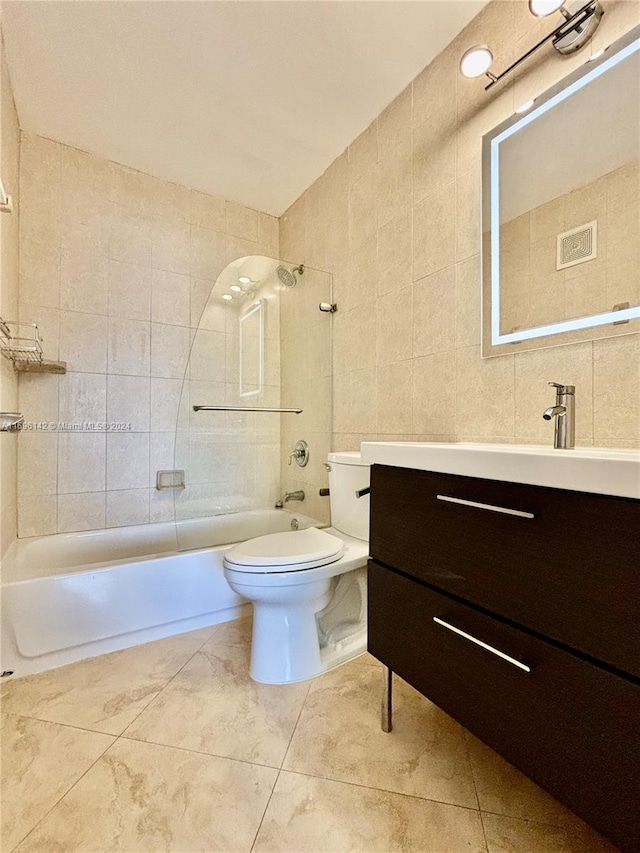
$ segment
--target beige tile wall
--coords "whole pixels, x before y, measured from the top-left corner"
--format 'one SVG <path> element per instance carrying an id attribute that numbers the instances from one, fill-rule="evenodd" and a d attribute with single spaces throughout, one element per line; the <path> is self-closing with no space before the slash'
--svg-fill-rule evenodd
<path id="1" fill-rule="evenodd" d="M 8 320 L 17 319 L 18 311 L 19 213 L 20 209 L 19 188 L 19 129 L 12 91 L 4 54 L 4 47 L 0 33 L 0 173 L 6 192 L 12 196 L 14 205 L 13 214 L 0 214 L 0 316 Z M 0 560 L 16 536 L 17 504 L 17 434 L 0 434 Z M 0 356 L 0 411 L 18 411 L 18 386 L 17 377 L 9 361 Z"/>
<path id="2" fill-rule="evenodd" d="M 482 135 L 513 113 L 515 107 L 540 93 L 640 21 L 640 3 L 635 0 L 604 1 L 604 21 L 590 46 L 572 58 L 562 58 L 548 46 L 518 74 L 486 94 L 483 79 L 471 81 L 458 75 L 458 60 L 468 46 L 486 41 L 494 50 L 498 72 L 552 28 L 549 20 L 534 20 L 524 0 L 493 0 L 288 210 L 280 220 L 281 254 L 332 272 L 338 311 L 333 320 L 333 448 L 354 449 L 366 438 L 551 442 L 551 428 L 539 415 L 551 399 L 548 379 L 577 384 L 578 440 L 581 444 L 640 446 L 640 339 L 638 335 L 484 359 L 480 358 L 480 172 Z"/>
<path id="3" fill-rule="evenodd" d="M 500 227 L 501 329 L 503 334 L 522 329 L 610 311 L 615 305 L 627 303 L 632 306 L 640 305 L 640 164 L 635 160 L 515 218 Z M 597 258 L 560 270 L 556 268 L 557 234 L 586 224 L 595 220 L 597 231 Z"/>
<path id="4" fill-rule="evenodd" d="M 278 257 L 278 224 L 275 218 L 129 169 L 37 136 L 21 135 L 21 186 L 23 215 L 21 225 L 20 318 L 40 323 L 46 357 L 67 361 L 67 375 L 24 375 L 20 381 L 20 405 L 27 421 L 130 422 L 131 431 L 62 432 L 26 431 L 19 436 L 19 536 L 27 536 L 170 519 L 173 513 L 172 493 L 159 493 L 154 489 L 156 469 L 173 467 L 173 436 L 182 381 L 193 335 L 218 274 L 232 259 L 257 253 Z"/>

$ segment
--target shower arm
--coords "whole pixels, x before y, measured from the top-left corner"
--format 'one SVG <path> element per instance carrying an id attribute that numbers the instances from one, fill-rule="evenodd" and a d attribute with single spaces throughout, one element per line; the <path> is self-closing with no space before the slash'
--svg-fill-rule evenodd
<path id="1" fill-rule="evenodd" d="M 206 411 L 233 412 L 256 412 L 279 413 L 290 413 L 301 414 L 303 410 L 298 408 L 280 408 L 258 407 L 248 407 L 218 406 L 193 405 L 193 412 Z"/>

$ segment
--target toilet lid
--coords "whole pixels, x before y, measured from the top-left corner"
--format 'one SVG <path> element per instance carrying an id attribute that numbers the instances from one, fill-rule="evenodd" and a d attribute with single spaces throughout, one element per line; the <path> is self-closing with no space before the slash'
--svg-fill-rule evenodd
<path id="1" fill-rule="evenodd" d="M 344 554 L 345 544 L 341 539 L 316 528 L 309 528 L 304 530 L 264 535 L 238 544 L 229 549 L 224 556 L 224 564 L 235 571 L 259 572 L 295 571 L 327 564 L 338 560 Z"/>

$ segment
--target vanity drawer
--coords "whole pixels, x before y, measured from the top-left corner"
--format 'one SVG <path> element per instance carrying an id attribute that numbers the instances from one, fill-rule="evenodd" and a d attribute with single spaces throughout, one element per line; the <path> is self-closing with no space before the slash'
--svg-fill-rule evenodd
<path id="1" fill-rule="evenodd" d="M 372 469 L 370 554 L 372 558 L 489 610 L 632 675 L 640 678 L 640 501 L 445 474 L 375 465 Z"/>
<path id="2" fill-rule="evenodd" d="M 625 850 L 640 850 L 640 738 L 640 686 L 456 601 L 394 571 L 369 562 L 368 651 L 396 673 Z M 475 643 L 477 639 L 495 651 Z"/>

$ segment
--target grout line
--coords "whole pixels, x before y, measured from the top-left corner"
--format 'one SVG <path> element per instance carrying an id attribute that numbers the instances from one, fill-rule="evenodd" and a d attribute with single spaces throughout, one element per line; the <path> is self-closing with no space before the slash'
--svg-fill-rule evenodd
<path id="1" fill-rule="evenodd" d="M 169 679 L 157 693 L 153 696 L 151 698 L 134 718 L 117 737 L 117 740 L 124 736 L 128 730 L 135 722 L 144 711 L 151 707 L 151 706 L 182 671 L 193 659 L 209 641 L 212 638 L 213 634 L 202 643 L 176 672 Z M 172 635 L 176 636 L 180 635 Z"/>
<path id="2" fill-rule="evenodd" d="M 266 804 L 259 824 L 254 837 L 250 850 L 253 851 L 261 828 L 282 771 L 283 766 L 287 756 L 301 716 L 307 701 L 312 684 L 310 680 L 305 697 L 302 703 L 286 749 L 270 794 Z"/>
<path id="3" fill-rule="evenodd" d="M 96 758 L 86 769 L 54 803 L 19 841 L 11 850 L 14 850 L 26 840 L 71 791 L 103 757 L 107 751 L 111 748 L 118 738 L 115 738 Z M 103 733 L 90 732 L 94 734 L 105 734 Z"/>
<path id="4" fill-rule="evenodd" d="M 476 814 L 482 811 L 478 808 L 462 805 L 446 801 L 398 791 L 386 788 L 382 788 L 351 781 L 296 770 L 284 769 L 282 772 L 303 776 L 307 778 L 317 779 L 334 783 L 397 796 L 404 797 L 422 802 L 431 802 L 446 806 L 453 808 L 462 809 Z"/>
<path id="5" fill-rule="evenodd" d="M 489 809 L 480 809 L 481 815 L 489 815 L 506 818 L 510 820 L 516 821 L 564 830 L 569 833 L 575 825 L 576 821 L 583 822 L 592 832 L 598 832 L 585 822 L 584 819 L 574 813 L 568 807 L 564 807 L 571 816 L 572 820 L 566 823 L 556 822 L 552 820 L 545 820 L 537 818 L 518 816 L 504 812 L 499 812 Z"/>
<path id="6" fill-rule="evenodd" d="M 480 811 L 480 819 L 482 831 L 483 836 L 486 850 L 489 851 L 488 839 L 485 827 L 484 819 L 482 811 Z"/>
<path id="7" fill-rule="evenodd" d="M 115 740 L 119 736 L 112 733 L 106 732 L 95 729 L 91 729 L 71 723 L 63 723 L 58 721 L 54 721 L 36 716 L 31 715 L 23 712 L 18 713 L 14 712 L 5 712 L 6 716 L 26 719 L 50 725 L 59 726 L 92 734 L 95 734 L 113 738 Z M 16 683 L 14 682 L 6 682 L 9 683 Z"/>
<path id="8" fill-rule="evenodd" d="M 279 768 L 282 769 L 287 757 L 301 717 L 307 702 L 312 685 L 311 678 L 306 693 L 302 703 L 288 743 L 282 760 Z"/>
<path id="9" fill-rule="evenodd" d="M 473 785 L 478 809 L 480 812 L 481 807 L 476 780 L 473 768 L 469 746 L 469 741 L 467 735 L 467 730 L 463 730 L 463 737 L 465 748 L 465 752 L 470 775 Z"/>
<path id="10" fill-rule="evenodd" d="M 255 833 L 250 849 L 250 853 L 254 852 L 255 845 L 263 823 L 272 798 L 281 773 L 281 769 L 277 769 L 277 774 L 270 793 L 265 806 L 258 826 Z"/>
<path id="11" fill-rule="evenodd" d="M 156 694 L 154 694 L 145 706 L 127 726 L 125 730 L 119 734 L 89 728 L 75 724 L 42 718 L 37 716 L 22 712 L 6 712 L 12 716 L 21 717 L 55 725 L 59 725 L 96 734 L 100 734 L 118 739 L 140 715 L 157 697 L 179 673 L 193 658 L 211 638 L 211 636 L 200 645 L 186 662 L 176 671 Z M 136 645 L 114 650 L 111 652 L 106 652 L 93 658 L 87 658 L 82 660 L 90 660 L 108 655 L 130 650 L 145 645 L 166 640 L 179 638 L 185 635 L 175 634 L 164 637 L 144 643 L 140 643 Z M 69 663 L 53 669 L 61 669 L 84 661 L 80 660 Z M 22 679 L 12 679 L 4 684 L 18 683 Z M 34 673 L 33 677 L 43 674 L 41 673 Z M 193 630 L 204 630 L 202 628 Z M 212 628 L 217 628 L 215 624 Z M 2 693 L 0 693 L 0 698 L 2 698 Z"/>
<path id="12" fill-rule="evenodd" d="M 279 773 L 280 769 L 278 766 L 271 764 L 264 764 L 246 759 L 199 750 L 191 747 L 178 746 L 173 744 L 154 740 L 144 739 L 124 733 L 116 738 L 119 740 L 126 740 L 135 743 L 151 745 L 173 750 L 175 750 L 214 759 L 244 764 L 252 767 L 263 768 L 273 770 Z"/>

